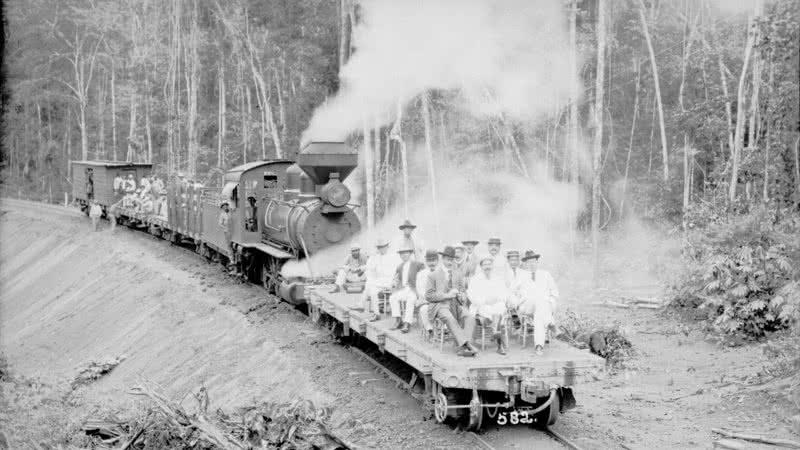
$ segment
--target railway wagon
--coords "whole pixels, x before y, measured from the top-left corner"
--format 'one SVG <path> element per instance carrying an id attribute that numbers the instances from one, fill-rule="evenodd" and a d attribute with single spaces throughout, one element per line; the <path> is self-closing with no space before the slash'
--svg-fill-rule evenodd
<path id="1" fill-rule="evenodd" d="M 499 425 L 523 423 L 539 427 L 546 427 L 555 423 L 561 412 L 575 406 L 573 387 L 604 369 L 605 359 L 560 341 L 553 340 L 545 346 L 544 355 L 536 355 L 518 330 L 512 330 L 506 356 L 491 351 L 492 344 L 485 341 L 479 324 L 473 340 L 480 347 L 486 342 L 489 347 L 473 358 L 457 357 L 455 346 L 446 337 L 441 326 L 436 332 L 439 336 L 430 341 L 420 328 L 407 334 L 393 328 L 394 319 L 386 316 L 375 322 L 370 322 L 370 316 L 361 309 L 360 294 L 330 293 L 330 285 L 305 286 L 305 296 L 312 319 L 319 322 L 324 317 L 340 325 L 338 329 L 345 336 L 355 335 L 369 340 L 383 352 L 387 352 L 400 360 L 414 371 L 412 384 L 418 380 L 423 383 L 427 397 L 433 401 L 435 419 L 440 423 L 450 420 L 462 422 L 469 429 L 477 431 L 491 421 Z"/>
<path id="2" fill-rule="evenodd" d="M 71 161 L 71 169 L 73 197 L 83 211 L 88 211 L 89 204 L 94 198 L 105 210 L 117 201 L 113 188 L 113 180 L 118 175 L 126 178 L 130 173 L 138 183 L 143 176 L 148 175 L 152 172 L 152 164 L 146 163 L 137 163 L 106 161 Z"/>

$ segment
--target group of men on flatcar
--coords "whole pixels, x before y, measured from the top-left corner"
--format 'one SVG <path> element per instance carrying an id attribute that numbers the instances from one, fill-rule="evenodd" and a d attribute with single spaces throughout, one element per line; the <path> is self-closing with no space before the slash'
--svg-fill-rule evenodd
<path id="1" fill-rule="evenodd" d="M 410 331 L 416 313 L 421 327 L 432 337 L 436 320 L 445 325 L 458 346 L 457 354 L 464 357 L 475 356 L 479 351 L 472 341 L 474 329 L 478 324 L 491 329 L 493 339 L 497 344 L 497 352 L 504 355 L 507 349 L 505 328 L 511 319 L 532 322 L 534 347 L 537 356 L 543 354 L 547 329 L 554 326 L 554 313 L 559 293 L 555 282 L 550 273 L 537 267 L 541 255 L 531 250 L 521 253 L 517 250 L 507 250 L 503 256 L 501 238 L 493 237 L 487 240 L 488 254 L 478 256 L 474 250 L 480 241 L 468 240 L 446 247 L 440 251 L 426 250 L 420 239 L 414 235 L 415 225 L 407 220 L 398 227 L 403 233 L 393 244 L 394 252 L 390 252 L 390 243 L 384 239 L 377 239 L 375 253 L 367 258 L 358 244 L 352 245 L 350 254 L 337 272 L 333 293 L 343 290 L 345 286 L 363 284 L 362 307 L 370 313 L 370 321 L 379 321 L 379 296 L 389 294 L 389 308 L 395 321 L 394 328 L 406 334 Z"/>

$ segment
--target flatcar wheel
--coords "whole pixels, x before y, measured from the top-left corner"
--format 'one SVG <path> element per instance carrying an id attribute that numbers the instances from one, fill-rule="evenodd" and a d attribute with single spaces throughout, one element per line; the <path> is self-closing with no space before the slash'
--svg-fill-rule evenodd
<path id="1" fill-rule="evenodd" d="M 482 397 L 479 392 L 475 394 L 472 398 L 469 404 L 469 408 L 468 425 L 467 429 L 470 431 L 477 431 L 481 429 L 483 420 L 484 412 L 484 408 L 482 407 L 483 401 Z"/>
<path id="2" fill-rule="evenodd" d="M 437 423 L 443 423 L 448 415 L 448 405 L 449 405 L 447 396 L 444 392 L 440 391 L 437 395 L 435 399 L 434 406 L 434 413 Z"/>
<path id="3" fill-rule="evenodd" d="M 537 428 L 546 428 L 555 424 L 557 421 L 560 414 L 560 398 L 558 394 L 554 392 L 552 396 L 552 400 L 548 407 L 536 414 L 534 423 Z"/>

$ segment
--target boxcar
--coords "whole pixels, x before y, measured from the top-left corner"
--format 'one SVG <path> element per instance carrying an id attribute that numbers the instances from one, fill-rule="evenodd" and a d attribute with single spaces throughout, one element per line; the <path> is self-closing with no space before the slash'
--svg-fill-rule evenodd
<path id="1" fill-rule="evenodd" d="M 113 188 L 114 178 L 119 175 L 126 179 L 129 174 L 133 174 L 138 184 L 142 177 L 152 172 L 152 164 L 146 163 L 137 163 L 106 161 L 72 161 L 71 166 L 71 176 L 74 200 L 84 209 L 88 208 L 89 202 L 95 198 L 104 210 L 117 201 Z"/>

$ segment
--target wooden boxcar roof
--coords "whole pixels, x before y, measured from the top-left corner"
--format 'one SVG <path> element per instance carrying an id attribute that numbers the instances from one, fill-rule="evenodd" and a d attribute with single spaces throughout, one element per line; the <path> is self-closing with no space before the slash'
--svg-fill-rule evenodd
<path id="1" fill-rule="evenodd" d="M 257 161 L 244 164 L 231 168 L 225 173 L 224 180 L 226 182 L 238 182 L 244 173 L 257 168 L 274 164 L 282 164 L 289 163 L 293 165 L 294 161 L 288 160 L 271 160 L 267 161 Z"/>
<path id="2" fill-rule="evenodd" d="M 122 167 L 152 167 L 152 163 L 136 163 L 130 162 L 108 161 L 72 161 L 72 164 L 78 164 L 99 167 L 111 167 L 115 168 Z"/>

